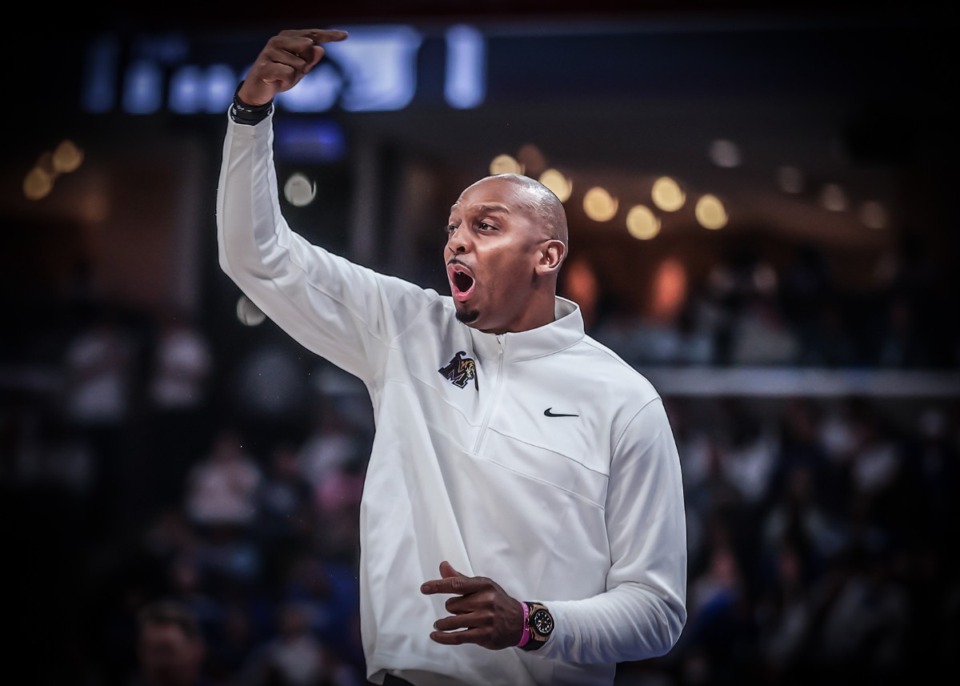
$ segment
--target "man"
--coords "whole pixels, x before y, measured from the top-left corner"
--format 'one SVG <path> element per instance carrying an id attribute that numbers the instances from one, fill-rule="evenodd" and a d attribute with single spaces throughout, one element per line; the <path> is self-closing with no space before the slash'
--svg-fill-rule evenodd
<path id="1" fill-rule="evenodd" d="M 221 266 L 253 302 L 303 346 L 363 380 L 372 399 L 377 430 L 365 480 L 361 514 L 361 629 L 369 679 L 375 683 L 586 686 L 613 683 L 617 663 L 664 655 L 674 645 L 685 622 L 686 548 L 682 488 L 676 447 L 661 400 L 649 383 L 608 349 L 586 336 L 578 306 L 556 295 L 558 273 L 567 253 L 567 225 L 562 203 L 541 184 L 518 174 L 487 177 L 468 187 L 450 210 L 444 254 L 452 297 L 364 268 L 309 243 L 291 231 L 281 213 L 272 150 L 273 98 L 295 86 L 324 56 L 323 44 L 348 38 L 342 30 L 284 30 L 268 41 L 238 89 L 227 125 L 217 206 Z"/>
<path id="2" fill-rule="evenodd" d="M 206 656 L 206 645 L 198 620 L 191 609 L 175 601 L 158 600 L 150 603 L 141 608 L 137 616 L 138 631 L 137 648 L 139 671 L 132 683 L 136 686 L 203 686 L 211 683 L 204 675 L 203 667 Z"/>

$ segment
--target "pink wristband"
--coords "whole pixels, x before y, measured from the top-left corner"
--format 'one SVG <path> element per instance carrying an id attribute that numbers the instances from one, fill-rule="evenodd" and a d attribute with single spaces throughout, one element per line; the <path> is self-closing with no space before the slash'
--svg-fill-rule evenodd
<path id="1" fill-rule="evenodd" d="M 515 647 L 522 648 L 529 642 L 531 634 L 530 628 L 528 623 L 529 615 L 529 607 L 525 602 L 521 601 L 520 602 L 523 614 L 523 631 L 520 640 Z"/>

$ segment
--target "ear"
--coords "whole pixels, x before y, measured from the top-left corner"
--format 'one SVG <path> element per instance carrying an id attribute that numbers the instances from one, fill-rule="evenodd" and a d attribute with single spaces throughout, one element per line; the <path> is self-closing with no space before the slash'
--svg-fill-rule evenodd
<path id="1" fill-rule="evenodd" d="M 540 246 L 540 255 L 536 269 L 538 273 L 545 275 L 552 273 L 556 274 L 559 270 L 566 256 L 566 246 L 561 240 L 550 240 Z"/>

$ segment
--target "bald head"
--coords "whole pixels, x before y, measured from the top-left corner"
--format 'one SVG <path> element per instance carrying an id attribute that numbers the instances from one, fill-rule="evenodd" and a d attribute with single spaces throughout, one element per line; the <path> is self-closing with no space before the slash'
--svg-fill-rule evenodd
<path id="1" fill-rule="evenodd" d="M 530 211 L 542 220 L 543 226 L 549 238 L 560 240 L 567 247 L 569 242 L 567 220 L 564 207 L 561 201 L 547 186 L 532 178 L 524 175 L 512 173 L 505 173 L 486 177 L 475 182 L 473 186 L 492 180 L 501 180 L 509 182 L 522 188 L 527 199 L 525 204 Z"/>

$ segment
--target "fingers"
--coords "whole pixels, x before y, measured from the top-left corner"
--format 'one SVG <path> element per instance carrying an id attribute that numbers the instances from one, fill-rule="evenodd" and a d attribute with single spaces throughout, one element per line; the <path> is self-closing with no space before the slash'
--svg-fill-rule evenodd
<path id="1" fill-rule="evenodd" d="M 434 642 L 445 645 L 460 645 L 470 643 L 479 645 L 483 647 L 489 647 L 489 639 L 482 630 L 441 631 L 437 631 L 431 632 L 430 637 Z"/>
<path id="2" fill-rule="evenodd" d="M 473 643 L 489 649 L 496 650 L 515 645 L 519 638 L 522 614 L 519 603 L 505 592 L 498 584 L 488 577 L 468 577 L 459 572 L 448 561 L 442 561 L 439 567 L 441 578 L 427 581 L 420 586 L 423 594 L 451 594 L 444 602 L 444 608 L 450 615 L 436 620 L 430 636 L 433 641 L 446 645 Z"/>
<path id="3" fill-rule="evenodd" d="M 425 594 L 450 593 L 463 594 L 479 590 L 481 586 L 473 582 L 484 579 L 480 577 L 472 578 L 464 575 L 455 569 L 448 561 L 444 560 L 439 564 L 439 571 L 441 578 L 437 580 L 429 580 L 421 585 L 421 592 Z"/>
<path id="4" fill-rule="evenodd" d="M 336 29 L 309 29 L 305 30 L 289 30 L 281 31 L 279 35 L 303 35 L 310 38 L 316 44 L 341 41 L 347 38 L 349 34 L 345 31 Z"/>
<path id="5" fill-rule="evenodd" d="M 430 634 L 430 639 L 437 643 L 447 645 L 457 645 L 472 643 L 491 650 L 497 650 L 516 645 L 521 630 L 519 619 L 512 617 L 500 608 L 489 606 L 459 613 L 437 619 L 434 624 L 434 630 Z"/>
<path id="6" fill-rule="evenodd" d="M 345 31 L 330 29 L 303 29 L 301 30 L 285 30 L 270 38 L 250 68 L 238 95 L 243 102 L 252 105 L 260 105 L 269 102 L 279 93 L 287 91 L 297 84 L 323 58 L 324 52 L 322 44 L 344 40 L 349 36 Z"/>
<path id="7" fill-rule="evenodd" d="M 495 618 L 490 612 L 473 612 L 468 614 L 445 617 L 437 620 L 434 624 L 435 631 L 431 632 L 430 637 L 435 642 L 447 645 L 458 645 L 468 643 L 472 643 L 489 648 L 496 648 L 503 647 L 497 639 L 496 624 Z"/>
<path id="8" fill-rule="evenodd" d="M 459 572 L 447 561 L 443 561 L 440 563 L 439 570 L 442 578 L 463 577 L 464 575 Z"/>
<path id="9" fill-rule="evenodd" d="M 305 63 L 304 72 L 308 72 L 323 56 L 324 50 L 321 46 L 326 43 L 344 41 L 348 36 L 346 31 L 331 29 L 309 29 L 305 30 L 288 30 L 282 31 L 268 42 L 268 46 L 281 51 L 276 57 L 282 58 L 282 52 L 286 51 L 300 58 Z"/>
<path id="10" fill-rule="evenodd" d="M 422 593 L 426 595 L 439 594 L 451 594 L 464 595 L 474 593 L 491 588 L 491 581 L 484 577 L 469 577 L 462 575 L 458 575 L 438 579 L 430 580 L 422 584 L 420 589 Z"/>

